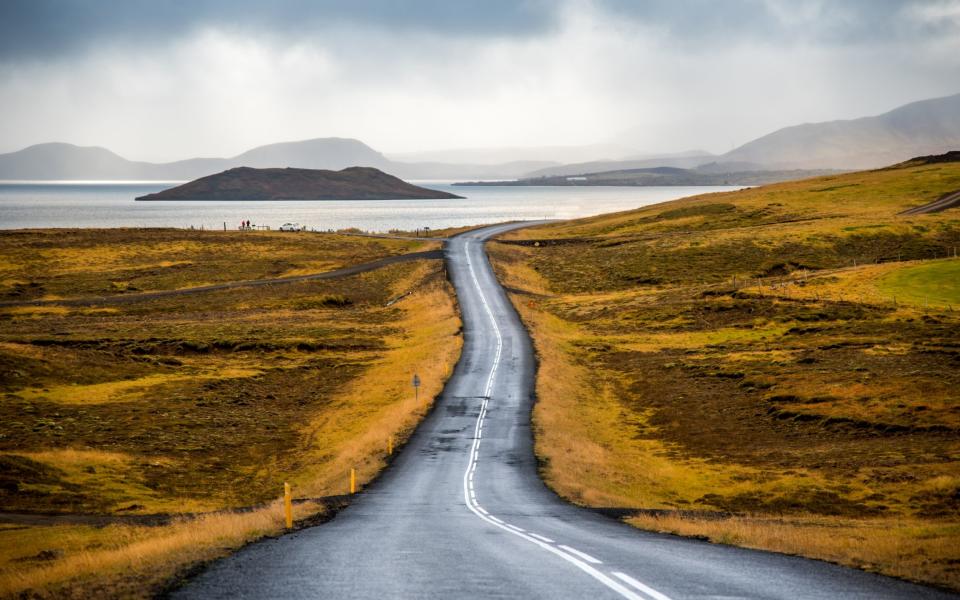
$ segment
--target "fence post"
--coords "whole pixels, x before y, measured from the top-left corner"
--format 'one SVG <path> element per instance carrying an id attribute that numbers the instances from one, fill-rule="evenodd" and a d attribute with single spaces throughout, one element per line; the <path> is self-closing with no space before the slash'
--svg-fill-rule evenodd
<path id="1" fill-rule="evenodd" d="M 284 482 L 284 502 L 285 524 L 287 529 L 291 529 L 293 524 L 292 517 L 292 504 L 291 487 L 288 482 Z"/>

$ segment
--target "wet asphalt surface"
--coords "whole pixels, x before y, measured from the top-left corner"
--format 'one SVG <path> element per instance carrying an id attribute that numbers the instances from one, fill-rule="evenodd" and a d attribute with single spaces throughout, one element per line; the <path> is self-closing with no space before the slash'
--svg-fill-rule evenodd
<path id="1" fill-rule="evenodd" d="M 508 224 L 477 230 L 452 238 L 446 246 L 448 270 L 456 288 L 463 316 L 465 339 L 462 357 L 435 407 L 389 469 L 329 523 L 251 545 L 211 566 L 172 595 L 182 599 L 237 598 L 333 599 L 346 598 L 449 598 L 731 599 L 754 598 L 797 599 L 854 599 L 958 598 L 951 594 L 826 563 L 645 532 L 559 500 L 538 478 L 530 425 L 535 364 L 530 339 L 493 274 L 483 250 L 484 239 L 520 225 Z"/>

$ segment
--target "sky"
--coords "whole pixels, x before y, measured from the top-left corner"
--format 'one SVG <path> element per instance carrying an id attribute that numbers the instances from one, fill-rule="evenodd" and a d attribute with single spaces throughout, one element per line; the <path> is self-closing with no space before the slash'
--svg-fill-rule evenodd
<path id="1" fill-rule="evenodd" d="M 879 114 L 911 101 L 960 93 L 960 0 L 283 0 L 256 2 L 249 0 L 3 0 L 0 4 L 0 153 L 51 140 L 104 147 L 132 159 L 161 161 L 200 156 L 231 156 L 264 143 L 332 136 L 356 138 L 387 154 L 453 148 L 614 145 L 625 155 L 702 149 L 719 153 L 786 125 Z"/>

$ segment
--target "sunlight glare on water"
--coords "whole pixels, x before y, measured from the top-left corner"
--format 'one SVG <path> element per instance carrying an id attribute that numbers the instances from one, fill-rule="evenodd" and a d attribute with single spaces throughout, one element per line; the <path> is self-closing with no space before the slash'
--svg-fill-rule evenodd
<path id="1" fill-rule="evenodd" d="M 318 230 L 356 228 L 367 231 L 412 230 L 426 227 L 437 229 L 517 220 L 566 219 L 626 210 L 691 195 L 737 189 L 733 187 L 572 187 L 530 187 L 454 186 L 447 182 L 416 182 L 423 186 L 446 191 L 466 197 L 462 199 L 425 200 L 299 201 L 163 201 L 135 202 L 133 198 L 170 187 L 169 182 L 0 182 L 0 229 L 85 227 L 191 227 L 209 229 L 236 228 L 243 219 L 275 229 L 285 222 L 293 222 Z"/>

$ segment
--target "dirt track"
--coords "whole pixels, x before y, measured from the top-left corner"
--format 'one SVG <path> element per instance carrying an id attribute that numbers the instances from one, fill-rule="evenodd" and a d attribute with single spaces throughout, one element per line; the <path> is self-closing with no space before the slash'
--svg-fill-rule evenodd
<path id="1" fill-rule="evenodd" d="M 374 270 L 394 264 L 419 260 L 443 259 L 443 250 L 433 250 L 388 257 L 369 262 L 321 273 L 298 276 L 253 280 L 239 281 L 173 290 L 164 290 L 114 296 L 65 299 L 0 301 L 0 307 L 41 306 L 55 305 L 64 306 L 91 306 L 133 303 L 153 299 L 202 293 L 233 288 L 266 286 L 307 281 L 340 278 Z"/>

